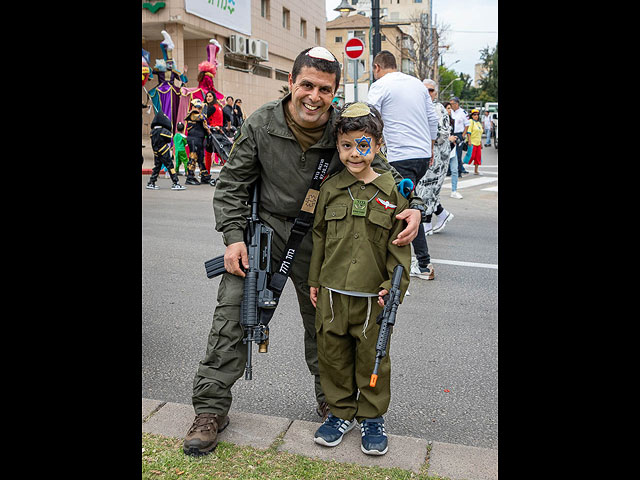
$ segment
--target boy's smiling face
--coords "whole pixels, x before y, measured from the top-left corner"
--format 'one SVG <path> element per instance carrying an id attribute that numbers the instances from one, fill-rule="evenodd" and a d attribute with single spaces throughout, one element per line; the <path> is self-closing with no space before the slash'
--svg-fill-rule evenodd
<path id="1" fill-rule="evenodd" d="M 344 133 L 339 132 L 337 139 L 337 147 L 339 155 L 341 161 L 354 177 L 364 180 L 371 171 L 371 164 L 375 156 L 380 150 L 380 146 L 374 137 L 370 134 L 361 130 Z"/>

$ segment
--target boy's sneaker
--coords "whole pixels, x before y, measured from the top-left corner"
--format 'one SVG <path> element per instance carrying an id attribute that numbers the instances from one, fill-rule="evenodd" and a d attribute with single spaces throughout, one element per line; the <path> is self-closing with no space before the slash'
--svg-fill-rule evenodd
<path id="1" fill-rule="evenodd" d="M 178 183 L 174 183 L 171 188 L 173 190 L 184 190 L 187 188 Z"/>
<path id="2" fill-rule="evenodd" d="M 194 177 L 188 177 L 185 183 L 191 185 L 200 185 L 200 182 Z"/>
<path id="3" fill-rule="evenodd" d="M 154 183 L 149 182 L 146 186 L 147 189 L 157 190 L 160 188 Z"/>
<path id="4" fill-rule="evenodd" d="M 372 419 L 366 419 L 361 422 L 361 433 L 362 437 L 361 442 L 361 449 L 365 454 L 372 455 L 384 455 L 388 449 L 388 440 L 385 431 L 383 416 Z"/>
<path id="5" fill-rule="evenodd" d="M 435 232 L 434 231 L 432 227 L 432 225 L 429 221 L 429 223 L 423 223 L 423 225 L 424 231 L 426 236 L 431 235 Z"/>
<path id="6" fill-rule="evenodd" d="M 443 230 L 447 223 L 454 218 L 453 214 L 449 212 L 448 211 L 446 215 L 444 218 L 438 217 L 438 221 L 433 229 L 433 233 L 437 233 Z"/>
<path id="7" fill-rule="evenodd" d="M 450 197 L 458 199 L 462 199 L 464 197 L 461 194 L 456 191 L 450 194 Z"/>
<path id="8" fill-rule="evenodd" d="M 355 419 L 349 420 L 344 420 L 334 416 L 333 414 L 329 413 L 328 417 L 315 433 L 314 438 L 315 443 L 330 447 L 337 446 L 342 440 L 344 434 L 351 430 L 356 424 Z"/>

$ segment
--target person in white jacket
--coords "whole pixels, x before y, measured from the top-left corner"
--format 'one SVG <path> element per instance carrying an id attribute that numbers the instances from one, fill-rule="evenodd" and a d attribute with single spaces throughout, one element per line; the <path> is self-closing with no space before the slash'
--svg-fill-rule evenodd
<path id="1" fill-rule="evenodd" d="M 395 56 L 390 52 L 382 49 L 373 60 L 373 73 L 376 80 L 369 88 L 367 102 L 377 108 L 382 116 L 384 124 L 383 133 L 387 159 L 403 177 L 411 179 L 415 187 L 426 172 L 433 158 L 434 145 L 438 132 L 438 120 L 432 100 L 427 90 L 419 79 L 398 71 Z M 412 267 L 410 275 L 431 281 L 435 274 L 430 258 L 425 233 L 422 227 L 412 243 L 417 261 Z"/>

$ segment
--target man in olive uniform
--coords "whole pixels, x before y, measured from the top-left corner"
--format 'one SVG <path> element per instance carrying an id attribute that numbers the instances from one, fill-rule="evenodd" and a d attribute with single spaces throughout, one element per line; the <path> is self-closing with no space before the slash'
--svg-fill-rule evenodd
<path id="1" fill-rule="evenodd" d="M 320 159 L 330 159 L 327 176 L 344 168 L 338 157 L 331 119 L 337 114 L 331 104 L 340 82 L 340 64 L 330 52 L 321 46 L 302 51 L 296 59 L 289 77 L 290 94 L 279 100 L 267 103 L 254 112 L 243 124 L 237 134 L 228 160 L 220 173 L 213 200 L 217 231 L 222 232 L 225 245 L 224 263 L 226 271 L 222 276 L 205 357 L 201 360 L 194 378 L 192 400 L 196 417 L 184 440 L 183 451 L 191 456 L 205 454 L 214 450 L 218 442 L 217 434 L 229 424 L 228 413 L 231 403 L 231 387 L 243 375 L 246 362 L 246 347 L 242 344 L 241 305 L 245 275 L 240 265 L 249 267 L 244 235 L 252 186 L 260 180 L 259 217 L 274 230 L 271 262 L 276 272 L 294 220 L 299 213 Z M 310 372 L 315 376 L 315 392 L 319 415 L 324 417 L 328 411 L 320 384 L 315 333 L 315 310 L 309 298 L 308 273 L 312 247 L 312 236 L 307 233 L 297 249 L 295 260 L 289 270 L 296 292 L 304 327 L 305 359 Z M 397 217 L 407 222 L 407 226 L 393 243 L 407 246 L 417 234 L 424 207 L 420 198 L 410 197 L 410 207 Z M 375 167 L 393 171 L 383 156 L 377 156 L 373 163 Z M 402 179 L 393 172 L 397 182 Z"/>

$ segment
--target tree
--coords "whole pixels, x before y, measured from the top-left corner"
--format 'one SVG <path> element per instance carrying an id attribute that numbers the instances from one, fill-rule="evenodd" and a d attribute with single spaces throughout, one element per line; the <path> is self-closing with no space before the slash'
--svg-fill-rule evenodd
<path id="1" fill-rule="evenodd" d="M 487 72 L 487 73 L 480 81 L 480 87 L 487 96 L 492 98 L 488 101 L 497 101 L 498 97 L 498 42 L 492 52 L 488 46 L 480 51 L 482 63 Z"/>
<path id="2" fill-rule="evenodd" d="M 415 64 L 415 72 L 417 77 L 421 80 L 427 78 L 435 79 L 436 72 L 438 71 L 439 49 L 439 40 L 444 37 L 449 29 L 449 25 L 441 24 L 430 25 L 428 14 L 417 11 L 408 19 L 412 25 L 414 34 L 412 35 L 416 43 L 415 48 L 416 53 Z"/>
<path id="3" fill-rule="evenodd" d="M 453 80 L 460 76 L 455 71 L 443 66 L 439 66 L 439 97 L 441 101 L 445 101 L 454 96 L 460 96 L 463 86 L 463 81 L 459 80 Z"/>

